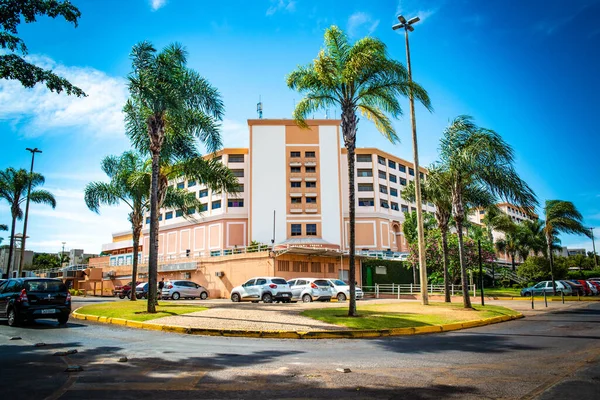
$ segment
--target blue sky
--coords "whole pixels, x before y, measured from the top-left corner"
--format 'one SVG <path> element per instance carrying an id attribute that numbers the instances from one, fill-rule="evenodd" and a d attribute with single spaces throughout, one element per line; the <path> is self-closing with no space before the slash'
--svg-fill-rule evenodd
<path id="1" fill-rule="evenodd" d="M 44 152 L 36 158 L 36 170 L 46 175 L 46 188 L 57 194 L 57 210 L 33 204 L 30 217 L 28 248 L 39 251 L 58 251 L 65 240 L 67 249 L 80 248 L 97 253 L 113 231 L 128 230 L 125 208 L 103 208 L 99 217 L 84 206 L 82 190 L 89 181 L 103 179 L 98 163 L 105 155 L 121 153 L 129 147 L 123 128 L 121 109 L 127 95 L 125 78 L 130 69 L 129 52 L 133 44 L 147 39 L 160 48 L 177 40 L 189 51 L 189 64 L 219 88 L 227 109 L 222 133 L 227 147 L 247 146 L 246 119 L 256 117 L 256 103 L 261 95 L 265 118 L 290 117 L 295 102 L 301 97 L 286 87 L 284 77 L 299 64 L 309 63 L 321 49 L 323 30 L 334 23 L 347 31 L 352 40 L 371 34 L 386 42 L 391 56 L 405 62 L 404 37 L 391 30 L 398 14 L 422 17 L 410 39 L 414 78 L 428 90 L 435 110 L 432 114 L 418 106 L 417 118 L 422 164 L 436 161 L 439 137 L 449 120 L 460 114 L 471 114 L 479 125 L 496 130 L 515 148 L 518 171 L 536 192 L 541 202 L 547 199 L 572 200 L 584 215 L 586 225 L 600 228 L 600 173 L 597 111 L 599 107 L 600 72 L 600 0 L 544 1 L 540 0 L 432 1 L 318 1 L 298 0 L 201 2 L 178 0 L 72 0 L 83 12 L 78 29 L 62 21 L 46 19 L 19 28 L 36 63 L 54 68 L 91 95 L 84 100 L 48 92 L 45 88 L 24 89 L 14 82 L 0 81 L 0 167 L 28 167 L 31 158 L 25 147 L 40 147 Z M 357 143 L 362 147 L 377 147 L 411 160 L 411 148 L 407 101 L 403 100 L 407 116 L 394 122 L 403 143 L 393 146 L 387 143 L 367 121 L 360 124 Z M 583 237 L 562 236 L 563 245 L 591 248 L 591 241 Z M 0 223 L 10 223 L 9 209 L 0 204 Z"/>

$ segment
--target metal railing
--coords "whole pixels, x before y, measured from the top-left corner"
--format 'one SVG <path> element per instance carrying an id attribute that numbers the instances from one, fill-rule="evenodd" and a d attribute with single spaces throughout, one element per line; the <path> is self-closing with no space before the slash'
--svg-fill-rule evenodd
<path id="1" fill-rule="evenodd" d="M 357 250 L 356 253 L 358 255 L 376 258 L 378 259 L 387 260 L 405 261 L 408 259 L 409 253 L 403 252 L 382 251 L 362 250 Z"/>
<path id="2" fill-rule="evenodd" d="M 376 284 L 373 286 L 363 286 L 361 287 L 364 293 L 374 295 L 375 298 L 380 298 L 380 295 L 395 296 L 399 299 L 401 295 L 415 295 L 420 294 L 421 284 L 393 284 Z M 443 285 L 439 285 L 427 284 L 427 292 L 430 294 L 438 294 L 442 295 L 445 293 Z M 462 285 L 449 285 L 451 295 L 462 294 Z M 468 291 L 475 296 L 476 288 L 476 284 L 468 285 Z"/>

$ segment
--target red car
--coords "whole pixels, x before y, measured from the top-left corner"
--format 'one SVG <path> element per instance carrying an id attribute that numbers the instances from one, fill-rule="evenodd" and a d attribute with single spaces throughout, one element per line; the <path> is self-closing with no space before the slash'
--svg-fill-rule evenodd
<path id="1" fill-rule="evenodd" d="M 120 300 L 126 297 L 131 298 L 131 291 L 132 287 L 131 286 L 132 282 L 128 282 L 128 283 L 122 286 L 115 286 L 113 293 L 114 296 L 119 296 Z M 135 286 L 139 285 L 141 283 L 140 281 L 136 281 L 136 285 Z"/>
<path id="2" fill-rule="evenodd" d="M 585 296 L 590 296 L 593 294 L 592 291 L 587 284 L 588 283 L 584 280 L 576 280 L 576 282 L 582 285 L 584 289 L 585 293 Z"/>

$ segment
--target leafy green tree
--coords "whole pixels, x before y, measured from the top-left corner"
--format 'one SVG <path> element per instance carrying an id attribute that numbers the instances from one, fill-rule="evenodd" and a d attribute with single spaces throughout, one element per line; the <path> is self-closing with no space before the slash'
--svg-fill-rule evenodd
<path id="1" fill-rule="evenodd" d="M 18 35 L 18 26 L 21 22 L 30 23 L 36 22 L 37 16 L 47 16 L 51 18 L 62 17 L 76 27 L 80 16 L 80 11 L 68 1 L 48 0 L 2 0 L 0 4 L 0 46 L 5 54 L 0 55 L 0 79 L 18 80 L 24 87 L 31 88 L 38 83 L 44 83 L 49 90 L 59 93 L 63 91 L 70 95 L 85 96 L 84 92 L 65 79 L 55 74 L 50 70 L 46 70 L 30 63 L 16 53 L 27 56 L 28 50 L 24 42 Z"/>
<path id="2" fill-rule="evenodd" d="M 584 235 L 591 238 L 591 232 L 583 224 L 583 217 L 572 202 L 560 200 L 546 200 L 544 210 L 545 219 L 544 232 L 546 239 L 547 250 L 549 259 L 551 280 L 553 284 L 553 294 L 556 294 L 555 278 L 554 277 L 553 244 L 559 233 L 576 234 Z"/>
<path id="3" fill-rule="evenodd" d="M 369 37 L 363 38 L 351 44 L 343 31 L 336 26 L 331 26 L 324 33 L 324 46 L 312 64 L 300 66 L 286 77 L 288 87 L 298 91 L 304 96 L 296 106 L 292 116 L 300 127 L 307 127 L 305 119 L 317 110 L 337 107 L 341 109 L 341 125 L 344 144 L 347 150 L 349 186 L 349 273 L 350 289 L 349 316 L 356 316 L 355 278 L 355 151 L 359 112 L 374 123 L 377 130 L 392 143 L 398 142 L 398 137 L 389 117 L 396 118 L 403 113 L 398 98 L 408 96 L 410 92 L 427 108 L 431 110 L 431 104 L 426 91 L 418 84 L 410 82 L 406 68 L 399 62 L 389 58 L 385 44 L 377 39 Z"/>
<path id="4" fill-rule="evenodd" d="M 11 167 L 5 170 L 0 172 L 0 199 L 7 201 L 10 206 L 12 220 L 10 238 L 8 261 L 8 273 L 10 273 L 13 255 L 15 236 L 15 229 L 17 219 L 21 220 L 23 216 L 22 204 L 27 200 L 27 192 L 30 183 L 31 185 L 31 191 L 29 196 L 30 202 L 37 204 L 46 204 L 54 208 L 56 207 L 56 201 L 53 195 L 49 192 L 45 190 L 35 188 L 44 184 L 45 180 L 44 176 L 38 173 L 30 173 L 24 169 L 17 170 Z M 21 267 L 19 264 L 18 274 L 20 277 Z"/>
<path id="5" fill-rule="evenodd" d="M 529 282 L 536 282 L 544 280 L 549 280 L 552 276 L 549 259 L 545 257 L 534 256 L 530 256 L 522 263 L 517 271 L 517 275 L 525 279 Z M 568 269 L 568 265 L 566 257 L 560 257 L 555 267 L 555 273 L 556 279 L 563 279 L 567 277 Z"/>
<path id="6" fill-rule="evenodd" d="M 32 264 L 32 270 L 50 269 L 57 268 L 61 266 L 61 262 L 59 258 L 55 254 L 41 253 L 34 253 Z"/>
<path id="7" fill-rule="evenodd" d="M 8 229 L 7 225 L 3 224 L 0 224 L 0 231 L 7 231 Z M 0 238 L 0 243 L 2 243 L 3 239 L 4 238 Z"/>
<path id="8" fill-rule="evenodd" d="M 530 252 L 534 255 L 546 255 L 547 253 L 546 241 L 544 233 L 544 225 L 543 221 L 537 220 L 525 220 L 520 224 L 522 225 L 523 233 L 525 239 L 524 244 L 527 248 L 527 252 L 522 254 L 523 259 L 525 262 Z M 557 247 L 557 244 L 552 247 Z"/>
<path id="9" fill-rule="evenodd" d="M 481 188 L 488 192 L 493 196 L 503 198 L 528 210 L 536 204 L 535 195 L 528 185 L 520 178 L 514 168 L 514 151 L 495 131 L 479 127 L 472 122 L 472 118 L 468 116 L 458 116 L 445 130 L 440 145 L 440 157 L 442 166 L 452 175 L 450 189 L 452 197 L 453 214 L 456 224 L 460 249 L 459 254 L 461 258 L 461 277 L 463 288 L 463 303 L 465 308 L 471 308 L 471 302 L 467 290 L 466 266 L 464 262 L 463 241 L 463 226 L 465 219 L 465 193 L 468 188 L 473 186 Z"/>
<path id="10" fill-rule="evenodd" d="M 159 186 L 162 150 L 165 143 L 174 151 L 169 156 L 176 157 L 176 151 L 185 153 L 195 150 L 194 139 L 199 139 L 205 146 L 208 152 L 213 153 L 223 146 L 218 121 L 222 120 L 224 108 L 219 92 L 195 71 L 187 67 L 187 53 L 180 44 L 172 44 L 159 53 L 149 42 L 141 42 L 133 47 L 131 54 L 132 70 L 128 77 L 130 97 L 125 106 L 126 124 L 127 133 L 135 147 L 144 154 L 148 153 L 151 157 L 150 224 L 149 277 L 148 312 L 155 313 L 157 301 L 158 231 L 158 214 L 162 196 L 166 196 L 166 191 L 159 194 Z M 199 158 L 195 162 L 200 165 L 215 164 Z"/>

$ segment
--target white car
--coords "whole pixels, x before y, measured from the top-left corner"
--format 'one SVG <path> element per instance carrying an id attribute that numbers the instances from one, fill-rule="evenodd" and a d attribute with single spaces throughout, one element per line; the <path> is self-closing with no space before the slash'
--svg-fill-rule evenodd
<path id="1" fill-rule="evenodd" d="M 586 283 L 591 291 L 592 291 L 592 295 L 598 295 L 599 293 L 599 291 L 596 286 L 591 283 L 587 281 L 586 282 Z"/>
<path id="2" fill-rule="evenodd" d="M 291 288 L 292 294 L 292 301 L 302 301 L 306 303 L 314 301 L 330 301 L 334 294 L 332 286 L 328 280 L 315 278 L 295 278 L 287 282 Z"/>
<path id="3" fill-rule="evenodd" d="M 350 298 L 350 286 L 345 282 L 339 279 L 328 279 L 327 281 L 333 285 L 334 297 L 339 301 L 344 301 Z M 355 285 L 355 295 L 357 300 L 363 299 L 364 295 L 362 289 Z"/>
<path id="4" fill-rule="evenodd" d="M 233 302 L 250 301 L 257 303 L 262 300 L 265 303 L 270 303 L 274 301 L 280 301 L 286 303 L 290 303 L 292 299 L 292 293 L 290 288 L 285 279 L 276 277 L 257 277 L 249 280 L 245 283 L 232 289 L 230 298 Z"/>
<path id="5" fill-rule="evenodd" d="M 209 293 L 207 289 L 191 281 L 186 281 L 181 280 L 177 281 L 166 281 L 161 293 L 161 297 L 164 299 L 170 299 L 177 300 L 181 298 L 188 298 L 192 299 L 199 298 L 203 300 L 207 299 L 209 297 Z"/>

